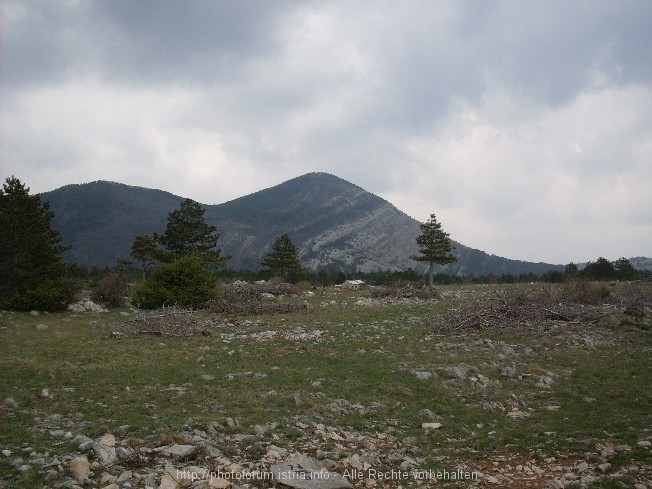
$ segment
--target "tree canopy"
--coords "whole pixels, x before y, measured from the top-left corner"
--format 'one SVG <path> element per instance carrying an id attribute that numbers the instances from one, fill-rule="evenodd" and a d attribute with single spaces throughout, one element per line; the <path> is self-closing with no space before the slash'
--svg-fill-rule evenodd
<path id="1" fill-rule="evenodd" d="M 292 282 L 298 281 L 302 271 L 302 267 L 300 262 L 298 249 L 287 234 L 282 234 L 276 238 L 271 250 L 266 256 L 262 264 L 264 271 L 281 277 L 285 280 Z"/>
<path id="2" fill-rule="evenodd" d="M 441 225 L 437 220 L 435 214 L 431 214 L 429 220 L 420 225 L 421 234 L 415 238 L 419 248 L 419 254 L 411 257 L 414 260 L 428 263 L 428 282 L 431 287 L 433 283 L 433 264 L 445 265 L 457 261 L 457 257 L 451 254 L 454 247 L 449 237 L 449 233 L 444 232 Z"/>
<path id="3" fill-rule="evenodd" d="M 11 309 L 24 310 L 36 309 L 41 310 L 53 310 L 64 309 L 72 299 L 72 293 L 66 282 L 67 266 L 63 264 L 61 254 L 69 248 L 61 245 L 61 239 L 58 232 L 52 229 L 51 222 L 55 214 L 50 209 L 49 202 L 41 203 L 39 195 L 29 195 L 29 189 L 14 176 L 6 179 L 0 192 L 0 305 Z"/>
<path id="4" fill-rule="evenodd" d="M 141 267 L 143 274 L 143 278 L 145 278 L 150 269 L 159 261 L 164 258 L 164 252 L 159 246 L 154 236 L 147 234 L 136 236 L 132 245 L 130 253 L 131 257 L 141 262 Z"/>
<path id="5" fill-rule="evenodd" d="M 155 235 L 154 238 L 175 258 L 194 254 L 200 257 L 209 268 L 215 268 L 223 265 L 230 257 L 221 255 L 221 251 L 217 246 L 219 235 L 216 231 L 216 227 L 205 222 L 204 217 L 205 209 L 198 203 L 189 198 L 180 204 L 180 208 L 173 211 L 169 214 L 166 230 L 162 235 Z"/>
<path id="6" fill-rule="evenodd" d="M 140 283 L 132 299 L 134 305 L 145 308 L 154 308 L 170 305 L 195 308 L 203 307 L 216 296 L 215 286 L 217 277 L 208 270 L 222 266 L 230 257 L 222 255 L 217 243 L 219 236 L 216 232 L 216 227 L 205 222 L 204 217 L 205 210 L 196 202 L 187 198 L 178 208 L 169 214 L 166 230 L 162 235 L 137 235 L 132 245 L 131 256 L 135 259 L 141 261 L 145 280 Z M 147 272 L 158 261 L 162 262 L 153 268 L 148 276 Z"/>

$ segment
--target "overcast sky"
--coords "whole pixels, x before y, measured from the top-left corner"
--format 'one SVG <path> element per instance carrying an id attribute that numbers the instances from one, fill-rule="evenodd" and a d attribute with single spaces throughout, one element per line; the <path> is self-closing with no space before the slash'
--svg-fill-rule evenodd
<path id="1" fill-rule="evenodd" d="M 222 203 L 315 170 L 332 173 L 382 197 L 421 222 L 434 212 L 455 241 L 507 258 L 558 263 L 652 255 L 652 1 L 521 1 L 278 1 L 144 1 L 1 0 L 0 177 L 16 176 L 38 193 L 68 184 L 104 180 L 161 189 L 208 204 Z"/>

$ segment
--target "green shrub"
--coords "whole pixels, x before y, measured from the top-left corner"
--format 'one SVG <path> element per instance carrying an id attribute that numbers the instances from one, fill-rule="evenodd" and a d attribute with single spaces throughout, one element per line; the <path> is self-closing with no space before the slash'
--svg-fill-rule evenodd
<path id="1" fill-rule="evenodd" d="M 185 308 L 204 308 L 208 302 L 216 298 L 216 277 L 205 269 L 204 261 L 194 255 L 182 257 L 170 263 L 163 263 L 154 268 L 147 279 L 138 286 L 131 300 L 135 306 L 146 309 L 153 309 L 165 306 L 177 306 Z"/>
<path id="2" fill-rule="evenodd" d="M 37 310 L 42 311 L 53 311 L 64 310 L 72 302 L 73 296 L 72 288 L 68 284 L 63 281 L 56 281 L 48 279 L 44 279 L 32 284 L 27 284 L 13 295 L 7 302 L 8 309 L 23 311 Z"/>

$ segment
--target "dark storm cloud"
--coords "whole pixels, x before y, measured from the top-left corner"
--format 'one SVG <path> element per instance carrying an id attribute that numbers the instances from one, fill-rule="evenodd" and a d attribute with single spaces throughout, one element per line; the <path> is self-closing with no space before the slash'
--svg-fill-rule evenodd
<path id="1" fill-rule="evenodd" d="M 274 32 L 276 20 L 288 7 L 288 2 L 247 1 L 194 2 L 117 0 L 104 2 L 69 2 L 39 1 L 30 3 L 10 2 L 6 8 L 6 21 L 9 40 L 7 50 L 13 68 L 8 76 L 14 83 L 45 82 L 62 78 L 98 74 L 108 80 L 131 83 L 197 82 L 204 83 L 218 83 L 238 75 L 240 66 L 274 49 Z"/>

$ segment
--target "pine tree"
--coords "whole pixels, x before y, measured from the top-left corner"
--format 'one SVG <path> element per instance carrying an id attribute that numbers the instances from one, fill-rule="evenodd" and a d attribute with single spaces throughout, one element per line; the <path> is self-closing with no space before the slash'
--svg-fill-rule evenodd
<path id="1" fill-rule="evenodd" d="M 192 254 L 196 255 L 204 261 L 208 268 L 215 268 L 223 265 L 230 257 L 221 255 L 221 250 L 216 246 L 220 235 L 216 233 L 216 227 L 205 222 L 204 217 L 205 209 L 199 204 L 191 199 L 186 199 L 177 210 L 172 211 L 168 216 L 168 221 L 166 229 L 163 235 L 154 235 L 155 239 L 171 254 L 173 259 Z"/>
<path id="2" fill-rule="evenodd" d="M 161 261 L 141 283 L 132 298 L 132 303 L 138 307 L 153 308 L 169 305 L 196 308 L 203 307 L 215 297 L 216 276 L 207 269 L 221 267 L 231 257 L 222 255 L 217 243 L 219 236 L 216 232 L 216 227 L 205 222 L 204 217 L 205 210 L 196 202 L 187 198 L 178 208 L 169 214 L 166 230 L 162 235 L 138 235 L 132 245 L 131 256 L 142 262 L 144 275 L 156 261 Z"/>
<path id="3" fill-rule="evenodd" d="M 273 275 L 277 275 L 290 282 L 295 282 L 299 280 L 302 271 L 302 267 L 299 258 L 298 249 L 287 234 L 283 234 L 276 238 L 271 250 L 267 255 L 262 264 L 264 271 Z"/>
<path id="4" fill-rule="evenodd" d="M 457 261 L 457 257 L 451 254 L 454 247 L 449 237 L 449 233 L 444 232 L 440 224 L 437 220 L 435 214 L 431 214 L 429 220 L 420 225 L 421 234 L 415 238 L 419 248 L 419 255 L 415 255 L 410 258 L 414 260 L 428 263 L 428 271 L 427 269 L 429 287 L 433 285 L 433 264 L 445 265 Z"/>
<path id="5" fill-rule="evenodd" d="M 622 257 L 614 262 L 614 266 L 618 280 L 634 280 L 638 277 L 638 273 L 636 269 L 627 258 Z"/>
<path id="6" fill-rule="evenodd" d="M 144 279 L 147 274 L 157 261 L 161 261 L 164 257 L 164 253 L 153 236 L 148 234 L 137 235 L 131 247 L 130 256 L 136 260 L 140 261 Z"/>
<path id="7" fill-rule="evenodd" d="M 39 195 L 29 195 L 29 189 L 16 178 L 12 177 L 6 179 L 0 192 L 0 306 L 20 310 L 53 310 L 64 309 L 72 299 L 72 292 L 66 280 L 68 267 L 62 263 L 61 253 L 70 248 L 61 245 L 61 239 L 58 232 L 52 229 L 51 224 L 55 212 L 51 211 L 48 201 L 42 204 Z"/>

